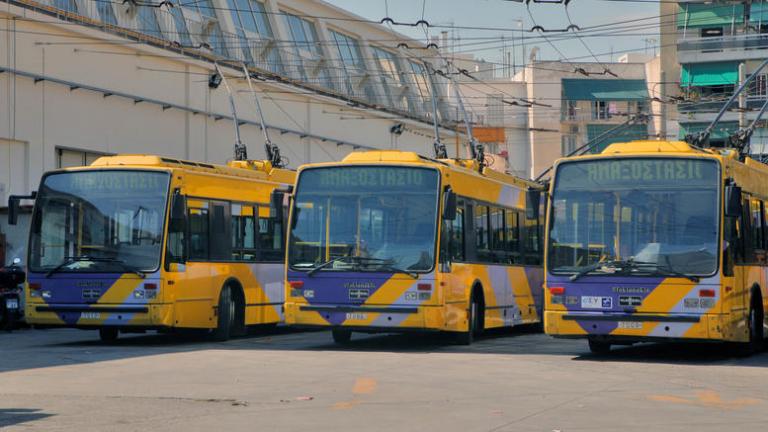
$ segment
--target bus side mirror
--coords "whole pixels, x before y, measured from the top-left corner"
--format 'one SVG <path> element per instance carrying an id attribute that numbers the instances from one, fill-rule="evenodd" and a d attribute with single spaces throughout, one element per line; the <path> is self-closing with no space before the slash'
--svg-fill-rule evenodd
<path id="1" fill-rule="evenodd" d="M 725 216 L 727 217 L 738 218 L 742 213 L 742 188 L 733 184 L 730 184 L 725 186 Z"/>
<path id="2" fill-rule="evenodd" d="M 456 218 L 457 210 L 457 198 L 455 194 L 450 187 L 446 187 L 444 194 L 443 209 L 442 216 L 443 220 L 453 220 Z"/>
<path id="3" fill-rule="evenodd" d="M 35 199 L 38 192 L 34 191 L 29 195 L 10 195 L 8 199 L 8 225 L 16 225 L 18 222 L 18 215 L 20 208 L 20 201 L 23 199 Z"/>
<path id="4" fill-rule="evenodd" d="M 526 218 L 529 220 L 537 220 L 539 217 L 539 212 L 541 195 L 541 191 L 537 189 L 528 189 L 526 192 Z"/>
<path id="5" fill-rule="evenodd" d="M 281 222 L 284 218 L 284 199 L 287 192 L 280 190 L 274 190 L 271 195 L 270 218 Z"/>
<path id="6" fill-rule="evenodd" d="M 173 225 L 178 226 L 183 223 L 186 217 L 186 210 L 185 199 L 183 195 L 177 189 L 172 197 L 170 218 Z"/>

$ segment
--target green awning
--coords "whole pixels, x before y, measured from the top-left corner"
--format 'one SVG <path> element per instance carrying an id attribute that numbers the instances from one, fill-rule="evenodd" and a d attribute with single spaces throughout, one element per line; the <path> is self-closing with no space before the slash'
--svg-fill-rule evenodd
<path id="1" fill-rule="evenodd" d="M 749 19 L 750 23 L 763 23 L 768 24 L 768 3 L 753 3 L 750 7 L 750 17 Z"/>
<path id="2" fill-rule="evenodd" d="M 744 4 L 717 5 L 698 3 L 687 3 L 685 4 L 680 4 L 677 19 L 677 24 L 678 28 L 695 28 L 717 26 L 729 26 L 733 23 L 738 24 L 744 21 Z"/>
<path id="3" fill-rule="evenodd" d="M 647 126 L 643 124 L 636 124 L 617 132 L 613 133 L 600 139 L 599 143 L 591 148 L 591 153 L 600 153 L 609 145 L 618 142 L 624 142 L 636 140 L 647 140 L 649 136 Z M 618 124 L 587 124 L 587 139 L 589 143 L 604 133 L 616 127 Z"/>
<path id="4" fill-rule="evenodd" d="M 594 100 L 617 101 L 644 100 L 648 99 L 648 94 L 645 80 L 600 79 L 562 79 L 564 99 L 577 101 L 582 100 L 590 101 Z"/>
<path id="5" fill-rule="evenodd" d="M 739 62 L 716 62 L 712 63 L 683 64 L 681 70 L 681 87 L 723 85 L 734 85 L 738 83 L 738 68 Z"/>
<path id="6" fill-rule="evenodd" d="M 717 140 L 721 140 L 726 139 L 739 128 L 738 122 L 720 122 L 715 126 L 710 135 L 710 139 Z M 679 136 L 680 140 L 688 134 L 697 134 L 705 130 L 709 123 L 680 123 Z"/>

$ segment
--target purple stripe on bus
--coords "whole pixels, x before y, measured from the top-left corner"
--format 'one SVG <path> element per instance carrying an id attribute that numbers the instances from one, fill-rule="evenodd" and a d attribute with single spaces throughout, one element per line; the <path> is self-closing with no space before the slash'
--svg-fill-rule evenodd
<path id="1" fill-rule="evenodd" d="M 621 306 L 619 296 L 641 297 L 642 301 L 649 295 L 664 281 L 666 277 L 633 277 L 611 276 L 585 276 L 575 281 L 571 281 L 569 276 L 556 276 L 549 274 L 548 279 L 548 287 L 565 287 L 564 305 L 568 311 L 577 311 L 598 313 L 603 312 L 627 312 L 632 306 Z M 598 321 L 586 318 L 577 320 L 580 327 L 589 334 L 604 335 L 609 334 L 618 327 L 618 321 Z M 582 308 L 582 297 L 593 297 L 610 298 L 610 307 Z M 569 302 L 569 298 L 577 300 L 576 302 Z"/>
<path id="2" fill-rule="evenodd" d="M 321 271 L 311 276 L 304 272 L 288 271 L 288 281 L 304 281 L 303 290 L 314 290 L 314 297 L 305 299 L 312 305 L 340 305 L 357 306 L 365 304 L 366 300 L 374 295 L 393 275 L 392 273 L 335 272 L 325 272 Z M 321 316 L 331 325 L 341 325 L 346 319 L 346 312 L 320 312 Z M 350 290 L 361 290 L 367 293 L 363 298 L 351 298 Z"/>
<path id="3" fill-rule="evenodd" d="M 78 305 L 89 305 L 97 302 L 123 275 L 122 273 L 64 273 L 54 274 L 47 278 L 45 274 L 31 273 L 29 277 L 29 283 L 36 283 L 40 285 L 40 291 L 50 291 L 50 297 L 43 300 L 49 305 Z M 68 325 L 75 325 L 80 318 L 80 312 L 56 312 L 59 318 Z M 84 290 L 94 290 L 98 296 L 93 298 L 87 304 L 84 298 Z"/>

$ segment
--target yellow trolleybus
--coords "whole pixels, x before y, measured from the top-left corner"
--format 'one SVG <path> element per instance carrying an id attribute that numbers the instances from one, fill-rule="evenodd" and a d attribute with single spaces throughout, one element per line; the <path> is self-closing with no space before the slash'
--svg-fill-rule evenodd
<path id="1" fill-rule="evenodd" d="M 742 161 L 735 150 L 697 149 L 683 142 L 641 141 L 611 145 L 599 154 L 562 159 L 555 165 L 547 227 L 545 331 L 552 336 L 586 338 L 593 352 L 607 352 L 612 344 L 672 339 L 738 342 L 751 349 L 757 349 L 763 342 L 765 323 L 768 235 L 768 166 L 749 158 Z"/>
<path id="2" fill-rule="evenodd" d="M 102 340 L 114 340 L 118 333 L 151 329 L 186 328 L 211 329 L 216 339 L 223 340 L 244 330 L 247 325 L 276 323 L 281 320 L 283 298 L 284 230 L 281 191 L 294 184 L 295 172 L 272 167 L 268 162 L 236 161 L 224 166 L 151 156 L 127 156 L 101 157 L 90 166 L 52 171 L 43 176 L 36 198 L 29 241 L 26 320 L 35 326 L 63 326 L 99 330 Z M 11 204 L 11 214 L 15 215 L 16 202 Z"/>
<path id="3" fill-rule="evenodd" d="M 396 332 L 414 330 L 455 331 L 461 343 L 471 343 L 473 336 L 485 329 L 541 321 L 543 221 L 538 218 L 543 188 L 531 182 L 480 167 L 476 160 L 428 159 L 411 152 L 391 151 L 354 152 L 338 163 L 309 164 L 300 168 L 292 208 L 288 248 L 286 324 L 331 329 L 335 342 L 348 342 L 352 332 Z"/>

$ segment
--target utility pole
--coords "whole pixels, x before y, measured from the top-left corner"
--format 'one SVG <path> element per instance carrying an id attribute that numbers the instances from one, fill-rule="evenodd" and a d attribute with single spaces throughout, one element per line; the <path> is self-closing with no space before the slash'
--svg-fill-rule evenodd
<path id="1" fill-rule="evenodd" d="M 746 127 L 746 102 L 747 92 L 743 91 L 739 94 L 738 100 L 739 114 L 739 128 L 743 128 Z M 746 76 L 745 69 L 745 62 L 740 62 L 738 69 L 738 78 L 740 87 L 745 81 Z"/>
<path id="2" fill-rule="evenodd" d="M 661 71 L 660 76 L 660 98 L 662 102 L 660 103 L 661 107 L 660 113 L 661 115 L 661 123 L 659 131 L 660 138 L 663 140 L 667 140 L 667 120 L 668 110 L 666 100 L 667 93 L 666 88 L 666 72 Z"/>

